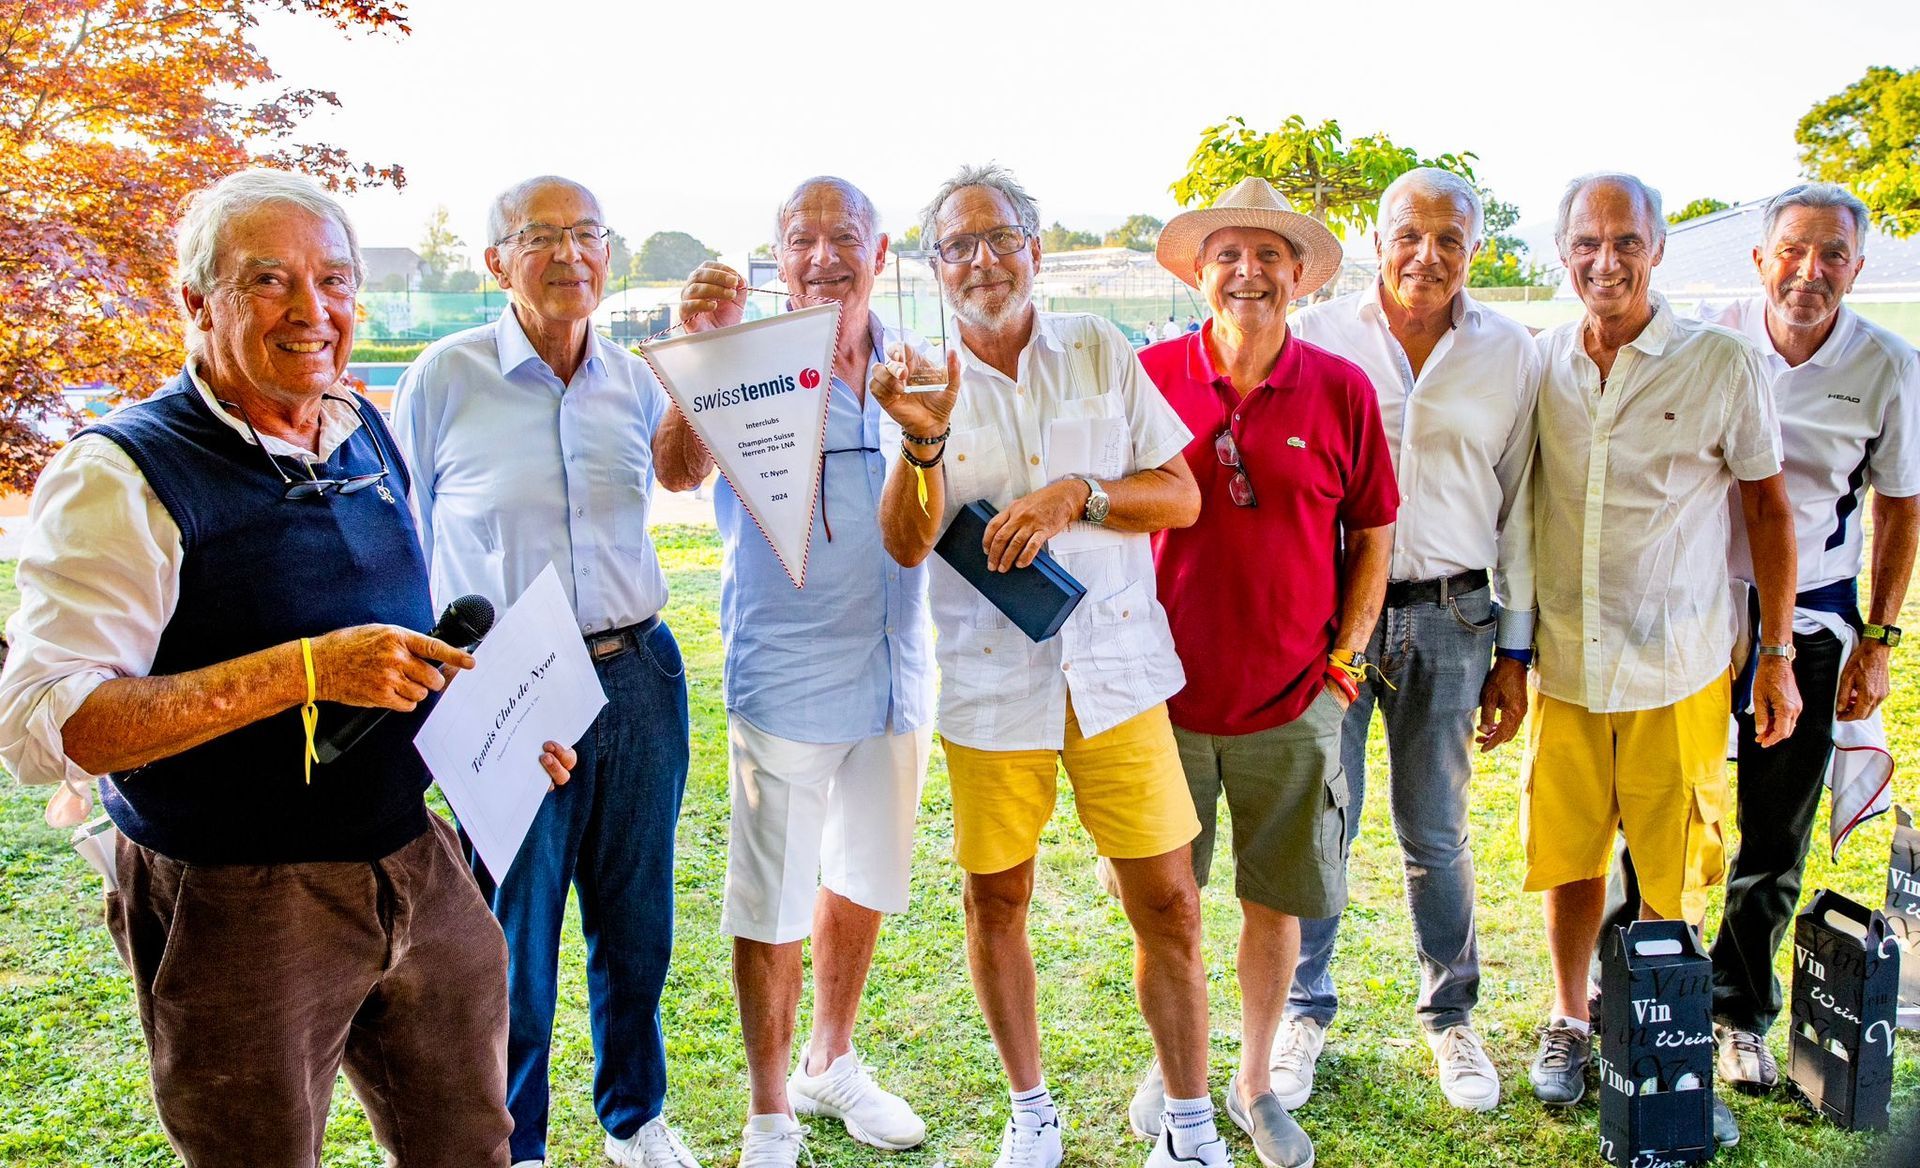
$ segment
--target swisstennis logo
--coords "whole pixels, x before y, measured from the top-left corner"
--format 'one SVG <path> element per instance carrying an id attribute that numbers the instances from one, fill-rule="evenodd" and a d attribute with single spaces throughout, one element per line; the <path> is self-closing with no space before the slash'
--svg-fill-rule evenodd
<path id="1" fill-rule="evenodd" d="M 734 406 L 793 391 L 797 385 L 794 376 L 782 374 L 754 384 L 743 382 L 734 387 L 721 389 L 704 394 L 693 395 L 690 400 L 694 412 L 698 413 L 720 408 Z M 807 369 L 800 374 L 802 383 L 810 374 L 816 385 L 820 376 L 815 370 Z"/>
<path id="2" fill-rule="evenodd" d="M 810 390 L 818 387 L 821 379 L 819 372 L 812 368 L 806 368 L 799 373 L 799 386 Z"/>

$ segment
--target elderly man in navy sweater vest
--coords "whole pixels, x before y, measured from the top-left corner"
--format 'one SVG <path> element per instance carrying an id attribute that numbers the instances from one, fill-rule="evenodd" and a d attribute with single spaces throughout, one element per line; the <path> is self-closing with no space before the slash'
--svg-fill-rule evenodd
<path id="1" fill-rule="evenodd" d="M 190 1166 L 317 1165 L 335 1075 L 343 1064 L 392 1163 L 409 1167 L 507 1165 L 505 953 L 502 938 L 461 859 L 452 829 L 422 802 L 429 777 L 411 740 L 451 670 L 472 665 L 468 654 L 424 634 L 433 620 L 402 460 L 374 407 L 338 385 L 351 349 L 355 290 L 364 270 L 344 209 L 304 178 L 248 171 L 196 195 L 179 230 L 180 282 L 191 350 L 185 371 L 161 392 L 81 432 L 41 477 L 18 574 L 22 607 L 8 626 L 13 652 L 0 679 L 0 759 L 25 782 L 97 783 L 121 837 L 107 921 L 135 984 L 159 1115 L 175 1148 Z M 322 731 L 346 717 L 346 705 L 395 711 L 334 764 L 310 767 L 313 713 Z M 565 782 L 574 752 L 549 741 L 539 759 L 554 783 Z"/>

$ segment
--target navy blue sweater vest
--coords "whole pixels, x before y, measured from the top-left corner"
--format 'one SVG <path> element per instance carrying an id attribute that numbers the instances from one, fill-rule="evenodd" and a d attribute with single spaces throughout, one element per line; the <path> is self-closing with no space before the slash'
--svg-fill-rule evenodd
<path id="1" fill-rule="evenodd" d="M 184 550 L 178 604 L 161 636 L 151 675 L 177 674 L 352 625 L 381 621 L 427 632 L 432 623 L 427 576 L 409 507 L 405 465 L 384 424 L 369 403 L 354 401 L 364 423 L 315 473 L 339 479 L 380 469 L 382 448 L 391 473 L 384 483 L 350 494 L 290 500 L 264 453 L 217 417 L 184 374 L 167 389 L 88 428 L 124 448 L 181 530 Z M 157 852 L 192 864 L 235 864 L 375 860 L 417 837 L 429 825 L 422 795 L 431 778 L 411 743 L 432 701 L 409 714 L 392 713 L 349 752 L 303 781 L 304 733 L 295 707 L 196 747 L 100 782 L 104 806 L 125 835 Z M 320 702 L 320 732 L 348 717 L 349 708 Z"/>

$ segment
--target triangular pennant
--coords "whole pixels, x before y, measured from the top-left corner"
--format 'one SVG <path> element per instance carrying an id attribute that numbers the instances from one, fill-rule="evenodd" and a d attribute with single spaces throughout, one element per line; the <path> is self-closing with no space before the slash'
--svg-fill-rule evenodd
<path id="1" fill-rule="evenodd" d="M 642 345 L 642 353 L 764 535 L 796 587 L 803 587 L 820 477 L 839 305 L 833 302 L 755 321 Z"/>

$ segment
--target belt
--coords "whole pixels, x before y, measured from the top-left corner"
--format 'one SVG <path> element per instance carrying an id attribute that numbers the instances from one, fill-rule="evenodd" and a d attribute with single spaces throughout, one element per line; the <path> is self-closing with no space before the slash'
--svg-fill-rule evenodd
<path id="1" fill-rule="evenodd" d="M 1487 586 L 1490 577 L 1485 569 L 1475 569 L 1447 577 L 1426 580 L 1389 582 L 1386 589 L 1384 607 L 1389 608 L 1402 608 L 1418 603 L 1446 604 L 1451 597 Z"/>
<path id="2" fill-rule="evenodd" d="M 641 622 L 618 629 L 586 635 L 584 639 L 590 656 L 596 662 L 603 661 L 629 649 L 636 649 L 640 638 L 651 632 L 660 622 L 660 617 L 656 614 Z"/>

